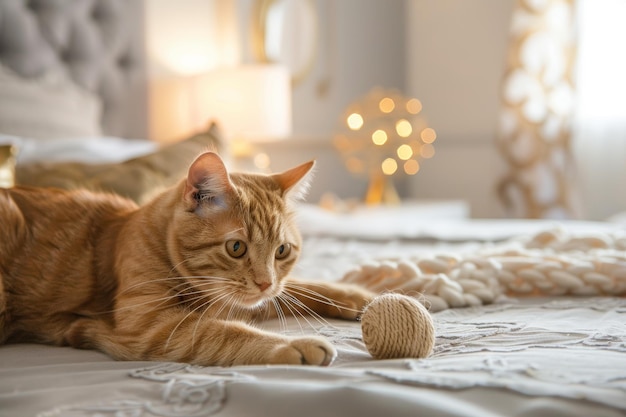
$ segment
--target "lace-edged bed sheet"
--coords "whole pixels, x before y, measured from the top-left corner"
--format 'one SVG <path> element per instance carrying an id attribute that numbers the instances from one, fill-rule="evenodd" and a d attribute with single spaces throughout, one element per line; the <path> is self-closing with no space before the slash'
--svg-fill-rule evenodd
<path id="1" fill-rule="evenodd" d="M 327 337 L 339 348 L 339 358 L 330 368 L 267 366 L 237 367 L 228 369 L 168 363 L 135 363 L 113 362 L 96 352 L 73 351 L 67 348 L 21 345 L 22 350 L 32 349 L 38 359 L 29 366 L 10 365 L 8 357 L 19 355 L 19 345 L 0 347 L 0 360 L 4 360 L 0 373 L 0 405 L 20 400 L 28 407 L 42 400 L 47 406 L 37 415 L 70 417 L 165 416 L 170 417 L 224 415 L 244 415 L 258 409 L 293 410 L 299 403 L 315 399 L 316 408 L 297 413 L 302 416 L 317 415 L 333 401 L 333 407 L 366 411 L 365 404 L 357 403 L 361 397 L 375 398 L 381 410 L 391 410 L 392 415 L 411 415 L 417 407 L 437 407 L 446 415 L 479 415 L 476 411 L 458 414 L 458 395 L 466 395 L 461 408 L 471 404 L 481 412 L 496 411 L 493 415 L 519 415 L 525 401 L 541 398 L 552 411 L 560 409 L 568 415 L 589 415 L 590 410 L 605 415 L 623 415 L 626 411 L 626 299 L 614 297 L 535 298 L 463 309 L 450 309 L 434 314 L 437 336 L 435 351 L 428 359 L 375 361 L 370 359 L 362 342 L 359 324 L 333 321 L 324 324 L 314 323 L 318 333 Z M 313 333 L 308 324 L 291 319 L 285 328 L 277 321 L 268 322 L 266 328 L 294 335 Z M 71 363 L 71 352 L 96 356 L 97 362 Z M 434 390 L 444 399 L 424 402 L 422 389 Z M 498 406 L 503 390 L 518 402 Z M 55 365 L 54 354 L 60 355 L 68 363 Z M 7 387 L 11 378 L 15 388 L 10 392 Z M 52 351 L 52 361 L 41 358 Z M 344 394 L 333 395 L 333 389 Z"/>

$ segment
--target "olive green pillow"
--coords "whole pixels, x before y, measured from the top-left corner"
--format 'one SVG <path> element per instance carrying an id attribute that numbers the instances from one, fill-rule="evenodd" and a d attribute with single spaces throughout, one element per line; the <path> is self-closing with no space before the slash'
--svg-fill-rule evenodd
<path id="1" fill-rule="evenodd" d="M 223 146 L 219 130 L 216 125 L 211 125 L 207 131 L 200 133 L 180 142 L 164 147 L 153 153 L 119 163 L 89 164 L 75 162 L 59 163 L 51 163 L 41 162 L 16 165 L 15 179 L 16 185 L 23 185 L 72 189 L 83 188 L 96 191 L 112 192 L 129 198 L 140 204 L 145 203 L 158 192 L 177 183 L 187 174 L 187 170 L 193 159 L 203 152 L 209 150 L 220 152 Z"/>

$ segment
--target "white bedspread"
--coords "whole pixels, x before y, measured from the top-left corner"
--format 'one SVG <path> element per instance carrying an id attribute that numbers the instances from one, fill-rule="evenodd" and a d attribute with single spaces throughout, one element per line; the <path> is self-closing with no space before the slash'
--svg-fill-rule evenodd
<path id="1" fill-rule="evenodd" d="M 522 303 L 509 303 L 469 309 L 454 309 L 435 314 L 437 340 L 434 355 L 422 360 L 372 361 L 362 343 L 358 324 L 335 321 L 317 328 L 319 333 L 330 338 L 339 349 L 339 357 L 330 368 L 272 366 L 237 367 L 229 369 L 195 367 L 182 364 L 115 362 L 97 352 L 33 345 L 8 345 L 0 349 L 0 416 L 44 415 L 57 416 L 184 416 L 298 415 L 303 416 L 338 415 L 408 415 L 489 416 L 555 415 L 584 416 L 617 416 L 626 414 L 626 300 L 614 298 L 567 299 L 559 300 L 527 299 Z M 310 333 L 310 329 L 303 323 L 304 330 L 292 319 L 284 332 L 291 334 Z M 270 322 L 267 327 L 279 330 L 279 322 Z"/>
<path id="2" fill-rule="evenodd" d="M 329 338 L 339 349 L 338 359 L 328 368 L 293 366 L 260 366 L 227 368 L 195 367 L 182 364 L 138 362 L 115 362 L 99 352 L 26 344 L 0 346 L 0 416 L 179 416 L 377 416 L 621 416 L 626 415 L 626 299 L 618 297 L 560 297 L 509 299 L 491 305 L 434 312 L 437 340 L 433 355 L 423 360 L 372 360 L 362 343 L 359 323 L 332 320 L 326 323 L 291 319 L 285 329 L 278 321 L 265 322 L 262 327 L 288 334 L 318 333 Z M 367 259 L 438 251 L 471 250 L 481 243 L 434 240 L 358 240 L 343 236 L 308 237 L 305 242 L 304 253 L 295 273 L 307 278 L 338 279 L 348 270 Z"/>

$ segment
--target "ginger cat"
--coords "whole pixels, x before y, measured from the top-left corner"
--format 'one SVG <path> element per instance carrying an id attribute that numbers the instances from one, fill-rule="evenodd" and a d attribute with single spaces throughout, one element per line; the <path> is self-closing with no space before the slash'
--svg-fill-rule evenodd
<path id="1" fill-rule="evenodd" d="M 271 175 L 228 173 L 219 155 L 207 151 L 191 164 L 186 178 L 142 207 L 122 197 L 88 192 L 30 188 L 0 189 L 0 342 L 34 342 L 100 350 L 119 360 L 179 361 L 202 365 L 277 364 L 329 365 L 337 353 L 333 346 L 322 337 L 290 337 L 257 329 L 245 322 L 250 320 L 310 312 L 331 317 L 354 319 L 374 295 L 359 287 L 330 283 L 297 281 L 287 277 L 301 250 L 301 240 L 293 221 L 292 203 L 306 188 L 308 174 L 315 163 L 309 162 L 279 174 Z"/>

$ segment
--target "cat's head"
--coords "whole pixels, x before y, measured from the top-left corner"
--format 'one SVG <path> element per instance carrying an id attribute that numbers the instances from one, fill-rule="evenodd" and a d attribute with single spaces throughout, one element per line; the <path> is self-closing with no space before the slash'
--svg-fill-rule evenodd
<path id="1" fill-rule="evenodd" d="M 176 267 L 178 271 L 186 276 L 194 291 L 198 292 L 201 301 L 220 298 L 224 303 L 244 307 L 254 307 L 280 294 L 283 287 L 283 281 L 297 260 L 302 242 L 294 221 L 293 203 L 304 195 L 308 187 L 309 174 L 314 165 L 313 160 L 281 173 L 271 175 L 240 173 L 229 173 L 220 157 L 214 153 L 208 152 L 199 156 L 190 166 L 187 177 L 179 190 L 183 190 L 181 209 L 177 211 L 168 239 L 170 254 L 179 263 Z"/>

